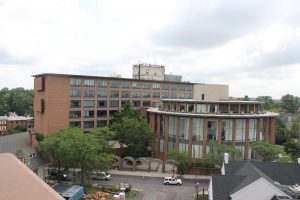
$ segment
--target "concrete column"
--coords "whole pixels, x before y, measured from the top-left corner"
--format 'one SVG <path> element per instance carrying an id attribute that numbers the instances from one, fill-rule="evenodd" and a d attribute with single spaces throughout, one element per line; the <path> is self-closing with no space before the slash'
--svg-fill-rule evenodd
<path id="1" fill-rule="evenodd" d="M 179 116 L 175 116 L 176 130 L 176 146 L 175 144 L 176 150 L 179 150 L 179 146 L 180 132 L 180 121 Z"/>
<path id="2" fill-rule="evenodd" d="M 241 104 L 238 104 L 238 112 L 240 115 L 241 111 Z"/>
<path id="3" fill-rule="evenodd" d="M 206 151 L 207 135 L 207 125 L 208 121 L 207 118 L 204 118 L 203 121 L 203 140 L 202 153 L 203 154 L 202 157 L 204 160 L 206 155 Z"/>
<path id="4" fill-rule="evenodd" d="M 232 128 L 232 145 L 234 145 L 235 147 L 236 141 L 236 119 L 233 119 Z"/>
<path id="5" fill-rule="evenodd" d="M 247 109 L 246 110 L 247 112 L 245 113 L 249 113 L 249 104 L 247 104 Z"/>
<path id="6" fill-rule="evenodd" d="M 248 150 L 249 144 L 249 119 L 246 119 L 246 123 L 245 138 L 245 147 L 244 154 L 245 152 L 244 159 L 247 160 L 248 160 L 248 152 L 249 148 Z"/>
<path id="7" fill-rule="evenodd" d="M 218 141 L 217 139 L 218 144 L 221 144 L 222 128 L 222 121 L 220 117 L 218 120 Z"/>
<path id="8" fill-rule="evenodd" d="M 270 119 L 270 132 L 269 130 L 270 134 L 270 142 L 271 144 L 275 144 L 275 118 L 273 117 L 271 118 Z"/>
<path id="9" fill-rule="evenodd" d="M 260 140 L 260 125 L 261 127 L 260 122 L 260 118 L 257 119 L 256 130 L 256 141 L 259 142 Z"/>
<path id="10" fill-rule="evenodd" d="M 168 133 L 169 129 L 168 131 L 169 127 L 169 116 L 167 115 L 165 115 L 165 135 L 163 136 L 165 136 L 164 140 L 165 138 L 164 145 L 164 160 L 167 160 L 168 158 Z"/>
<path id="11" fill-rule="evenodd" d="M 157 140 L 156 143 L 156 147 L 155 152 L 156 150 L 156 156 L 159 157 L 160 157 L 160 133 L 161 135 L 160 131 L 161 127 L 160 126 L 161 115 L 159 114 L 157 114 L 157 119 L 156 121 L 157 125 L 156 136 Z"/>
<path id="12" fill-rule="evenodd" d="M 266 118 L 265 121 L 265 130 L 264 134 L 265 132 L 264 136 L 264 140 L 265 142 L 269 142 L 269 118 Z"/>
<path id="13" fill-rule="evenodd" d="M 191 160 L 192 157 L 192 131 L 193 129 L 192 124 L 193 126 L 192 121 L 192 117 L 189 117 L 188 120 L 189 125 L 188 134 L 188 155 Z"/>
<path id="14" fill-rule="evenodd" d="M 228 113 L 230 113 L 231 106 L 232 105 L 228 104 Z"/>

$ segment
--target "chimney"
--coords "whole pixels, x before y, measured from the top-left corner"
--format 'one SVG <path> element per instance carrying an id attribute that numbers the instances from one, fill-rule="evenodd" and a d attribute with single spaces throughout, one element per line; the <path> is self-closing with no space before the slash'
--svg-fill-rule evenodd
<path id="1" fill-rule="evenodd" d="M 37 148 L 36 147 L 36 135 L 30 131 L 29 133 L 30 137 L 30 144 L 33 149 Z"/>
<path id="2" fill-rule="evenodd" d="M 225 164 L 228 164 L 229 162 L 229 154 L 228 153 L 224 153 L 224 160 Z"/>

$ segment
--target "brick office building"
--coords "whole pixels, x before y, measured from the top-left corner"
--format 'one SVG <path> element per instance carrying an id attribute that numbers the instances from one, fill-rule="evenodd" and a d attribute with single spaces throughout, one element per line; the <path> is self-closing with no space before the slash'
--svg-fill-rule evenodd
<path id="1" fill-rule="evenodd" d="M 169 150 L 176 149 L 188 152 L 190 159 L 196 161 L 205 158 L 205 156 L 211 149 L 210 143 L 223 143 L 233 145 L 240 150 L 244 159 L 254 158 L 254 153 L 249 147 L 249 143 L 257 141 L 265 141 L 275 144 L 275 121 L 276 113 L 262 111 L 262 102 L 254 101 L 234 101 L 226 100 L 220 101 L 186 100 L 175 100 L 169 99 L 163 100 L 163 104 L 161 108 L 152 108 L 148 109 L 150 126 L 156 131 L 157 136 L 154 155 L 166 161 Z"/>
<path id="2" fill-rule="evenodd" d="M 9 113 L 9 115 L 7 116 L 0 116 L 0 135 L 4 135 L 8 134 L 11 130 L 17 127 L 18 127 L 25 130 L 32 127 L 33 125 L 33 118 L 28 116 L 19 116 L 15 113 Z"/>

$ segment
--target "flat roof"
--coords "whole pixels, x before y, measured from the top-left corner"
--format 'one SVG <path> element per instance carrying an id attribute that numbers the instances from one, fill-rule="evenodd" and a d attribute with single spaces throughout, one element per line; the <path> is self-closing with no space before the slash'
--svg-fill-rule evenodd
<path id="1" fill-rule="evenodd" d="M 219 117 L 226 118 L 248 118 L 267 117 L 274 117 L 279 115 L 279 114 L 271 112 L 267 112 L 260 114 L 252 113 L 254 114 L 237 114 L 235 113 L 231 114 L 227 114 L 209 113 L 198 113 L 180 112 L 176 112 L 159 110 L 158 108 L 151 108 L 147 109 L 147 112 L 160 113 L 160 114 L 175 115 L 183 116 L 201 117 L 210 117 L 221 118 Z"/>
<path id="2" fill-rule="evenodd" d="M 24 164 L 13 155 L 8 153 L 3 153 L 5 154 L 0 154 L 0 178 L 1 176 L 0 183 L 0 199 L 12 199 L 33 200 L 63 200 L 65 199 L 61 196 L 32 171 Z"/>
<path id="3" fill-rule="evenodd" d="M 115 77 L 96 76 L 86 75 L 67 74 L 66 74 L 48 73 L 44 73 L 40 74 L 32 75 L 32 77 L 36 77 L 53 76 L 70 77 L 87 78 L 94 78 L 109 79 L 122 80 L 139 81 L 156 82 L 162 82 L 178 84 L 187 84 L 192 85 L 197 84 L 199 83 L 185 82 L 167 81 L 150 80 L 142 79 L 125 78 Z"/>
<path id="4" fill-rule="evenodd" d="M 262 104 L 265 102 L 257 101 L 250 101 L 234 100 L 229 100 L 231 99 L 225 100 L 211 101 L 203 100 L 187 99 L 162 99 L 163 102 L 177 102 L 181 103 L 179 102 L 194 103 L 232 103 L 249 104 Z"/>

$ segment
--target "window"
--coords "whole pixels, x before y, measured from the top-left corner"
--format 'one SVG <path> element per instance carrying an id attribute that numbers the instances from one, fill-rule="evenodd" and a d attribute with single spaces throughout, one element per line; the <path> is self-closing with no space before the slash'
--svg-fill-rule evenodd
<path id="1" fill-rule="evenodd" d="M 193 128 L 192 129 L 192 142 L 199 143 L 197 142 L 203 141 L 203 119 L 201 118 L 193 118 L 192 123 Z"/>
<path id="2" fill-rule="evenodd" d="M 98 120 L 97 123 L 97 127 L 106 127 L 107 125 L 107 121 L 105 120 Z"/>
<path id="3" fill-rule="evenodd" d="M 249 119 L 249 142 L 257 141 L 256 140 L 256 133 L 257 119 Z"/>
<path id="4" fill-rule="evenodd" d="M 143 101 L 143 107 L 150 107 L 150 101 Z"/>
<path id="5" fill-rule="evenodd" d="M 114 100 L 110 101 L 110 107 L 119 107 L 119 101 L 117 100 Z"/>
<path id="6" fill-rule="evenodd" d="M 231 143 L 232 139 L 232 133 L 233 121 L 230 119 L 228 119 L 224 120 L 226 119 L 222 120 L 222 127 L 221 140 L 224 141 L 230 141 Z"/>
<path id="7" fill-rule="evenodd" d="M 245 134 L 246 124 L 246 120 L 244 119 L 237 119 L 236 122 L 236 142 L 241 142 L 243 141 L 244 143 L 245 139 Z"/>
<path id="8" fill-rule="evenodd" d="M 153 94 L 153 98 L 160 98 L 160 92 L 154 92 Z"/>
<path id="9" fill-rule="evenodd" d="M 169 93 L 165 92 L 162 93 L 162 98 L 169 98 Z"/>
<path id="10" fill-rule="evenodd" d="M 85 97 L 94 97 L 95 95 L 95 91 L 93 90 L 85 90 L 84 93 Z"/>
<path id="11" fill-rule="evenodd" d="M 218 139 L 218 135 L 217 131 L 218 129 L 218 125 L 217 120 L 208 120 L 207 127 L 207 140 L 217 141 Z"/>
<path id="12" fill-rule="evenodd" d="M 162 89 L 165 90 L 169 90 L 169 84 L 162 84 Z"/>
<path id="13" fill-rule="evenodd" d="M 197 112 L 199 113 L 206 112 L 206 105 L 204 104 L 197 104 Z"/>
<path id="14" fill-rule="evenodd" d="M 143 92 L 143 98 L 151 98 L 151 93 L 149 92 Z"/>
<path id="15" fill-rule="evenodd" d="M 201 100 L 205 100 L 205 95 L 203 93 L 201 96 Z"/>
<path id="16" fill-rule="evenodd" d="M 143 89 L 152 89 L 152 84 L 150 83 L 143 83 Z"/>
<path id="17" fill-rule="evenodd" d="M 141 88 L 141 84 L 138 82 L 133 82 L 132 85 L 132 87 L 136 89 L 140 89 Z"/>
<path id="18" fill-rule="evenodd" d="M 192 99 L 193 95 L 191 92 L 188 92 L 187 95 L 187 99 Z"/>
<path id="19" fill-rule="evenodd" d="M 76 119 L 81 118 L 81 111 L 70 111 L 70 119 Z"/>
<path id="20" fill-rule="evenodd" d="M 79 100 L 71 100 L 70 103 L 70 107 L 73 108 L 80 108 L 81 106 L 81 101 Z"/>
<path id="21" fill-rule="evenodd" d="M 122 95 L 121 93 L 122 98 L 130 98 L 130 91 L 122 91 Z"/>
<path id="22" fill-rule="evenodd" d="M 130 88 L 130 82 L 128 81 L 122 81 L 121 85 L 123 85 L 120 87 L 125 88 Z"/>
<path id="23" fill-rule="evenodd" d="M 87 118 L 93 118 L 94 116 L 94 111 L 92 110 L 85 110 L 84 113 L 84 117 Z"/>
<path id="24" fill-rule="evenodd" d="M 69 124 L 70 128 L 81 128 L 81 122 L 79 121 L 74 121 L 69 123 L 71 124 L 70 125 Z"/>
<path id="25" fill-rule="evenodd" d="M 152 85 L 154 90 L 160 90 L 160 84 L 158 83 L 153 83 L 153 85 Z"/>
<path id="26" fill-rule="evenodd" d="M 185 99 L 185 93 L 181 92 L 180 92 L 178 96 L 179 99 Z"/>
<path id="27" fill-rule="evenodd" d="M 94 128 L 94 121 L 84 121 L 84 128 Z"/>
<path id="28" fill-rule="evenodd" d="M 84 80 L 84 86 L 87 87 L 94 87 L 95 85 L 95 81 L 93 80 Z"/>
<path id="29" fill-rule="evenodd" d="M 186 85 L 179 85 L 179 88 L 178 89 L 182 91 L 184 91 L 186 87 L 184 86 Z"/>
<path id="30" fill-rule="evenodd" d="M 107 107 L 107 101 L 105 100 L 99 100 L 97 101 L 98 107 Z"/>
<path id="31" fill-rule="evenodd" d="M 81 90 L 72 89 L 71 91 L 70 89 L 70 97 L 81 97 Z"/>
<path id="32" fill-rule="evenodd" d="M 171 99 L 177 99 L 177 94 L 175 93 L 171 93 Z"/>
<path id="33" fill-rule="evenodd" d="M 133 93 L 132 97 L 135 98 L 140 98 L 141 96 L 141 95 L 140 91 L 133 91 Z"/>
<path id="34" fill-rule="evenodd" d="M 177 85 L 175 84 L 171 84 L 171 88 L 169 89 L 173 90 L 177 90 Z"/>
<path id="35" fill-rule="evenodd" d="M 107 117 L 107 110 L 98 110 L 97 113 L 97 117 Z"/>
<path id="36" fill-rule="evenodd" d="M 119 81 L 113 80 L 111 80 L 110 83 L 110 88 L 119 88 Z"/>
<path id="37" fill-rule="evenodd" d="M 70 81 L 70 85 L 73 86 L 81 86 L 81 80 L 79 79 L 71 79 Z"/>
<path id="38" fill-rule="evenodd" d="M 141 107 L 141 101 L 132 101 L 132 106 L 135 107 Z"/>
<path id="39" fill-rule="evenodd" d="M 98 83 L 98 87 L 102 88 L 106 88 L 107 86 L 107 80 L 99 80 Z"/>
<path id="40" fill-rule="evenodd" d="M 193 86 L 191 85 L 187 85 L 186 88 L 188 91 L 192 91 L 193 90 Z"/>
<path id="41" fill-rule="evenodd" d="M 119 91 L 110 91 L 110 97 L 113 98 L 119 98 Z"/>
<path id="42" fill-rule="evenodd" d="M 105 90 L 98 90 L 97 95 L 99 98 L 103 97 L 107 97 L 107 91 Z"/>
<path id="43" fill-rule="evenodd" d="M 121 101 L 121 106 L 122 106 L 128 103 L 129 102 L 131 101 L 128 100 L 125 100 Z"/>
<path id="44" fill-rule="evenodd" d="M 119 110 L 110 110 L 109 113 L 109 117 L 113 117 L 115 113 L 119 112 L 117 111 Z"/>
<path id="45" fill-rule="evenodd" d="M 92 100 L 85 100 L 84 103 L 84 107 L 89 107 L 90 108 L 95 106 L 95 102 Z"/>

